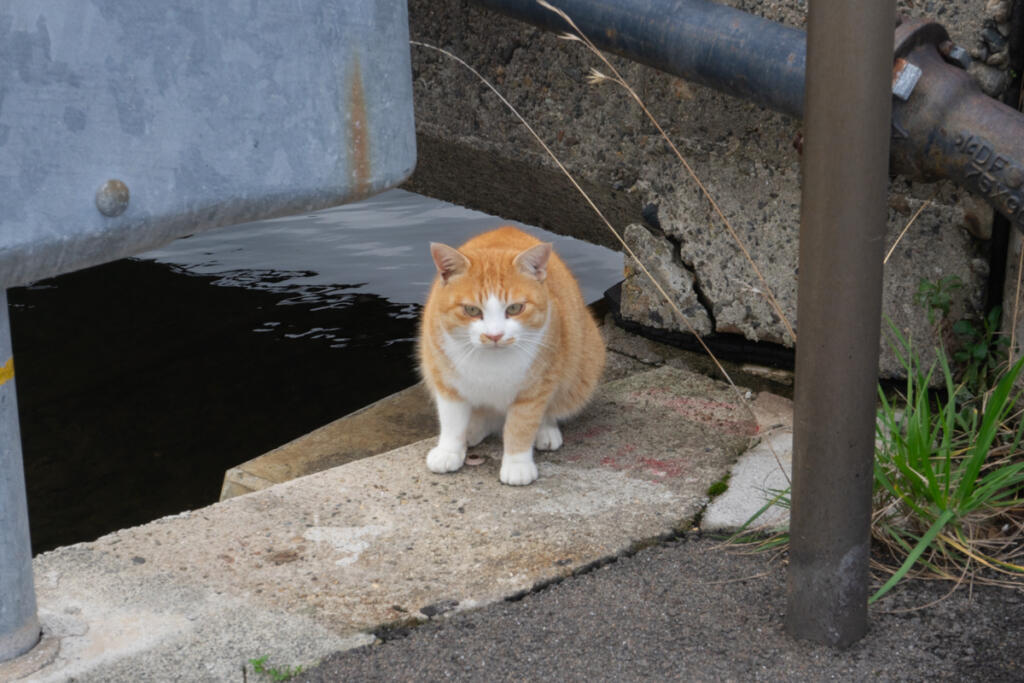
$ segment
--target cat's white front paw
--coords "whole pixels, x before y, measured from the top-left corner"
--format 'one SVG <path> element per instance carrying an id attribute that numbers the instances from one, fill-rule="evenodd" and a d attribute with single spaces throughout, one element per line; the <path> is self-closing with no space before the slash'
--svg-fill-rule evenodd
<path id="1" fill-rule="evenodd" d="M 563 443 L 563 439 L 559 427 L 555 424 L 542 424 L 538 430 L 535 440 L 535 447 L 540 450 L 553 451 L 561 447 Z"/>
<path id="2" fill-rule="evenodd" d="M 538 478 L 538 471 L 531 452 L 516 454 L 510 454 L 506 453 L 503 457 L 499 476 L 501 483 L 518 486 L 530 484 Z"/>
<path id="3" fill-rule="evenodd" d="M 426 463 L 429 470 L 436 473 L 444 473 L 456 471 L 462 467 L 464 463 L 466 455 L 465 448 L 459 449 L 441 445 L 439 445 L 431 449 L 426 458 Z"/>

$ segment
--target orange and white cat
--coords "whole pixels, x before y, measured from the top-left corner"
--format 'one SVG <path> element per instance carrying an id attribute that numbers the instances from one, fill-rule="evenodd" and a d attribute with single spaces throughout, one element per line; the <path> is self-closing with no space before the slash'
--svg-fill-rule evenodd
<path id="1" fill-rule="evenodd" d="M 584 302 L 576 280 L 551 246 L 513 227 L 504 227 L 474 237 L 458 249 L 432 242 L 431 253 L 438 271 L 423 312 L 419 343 L 420 370 L 436 401 L 440 426 L 439 443 L 427 454 L 427 468 L 436 473 L 454 472 L 463 466 L 468 448 L 501 429 L 503 439 L 503 454 L 499 480 L 510 485 L 527 485 L 539 477 L 532 449 L 557 450 L 563 443 L 558 421 L 577 413 L 591 396 L 604 367 L 605 349 L 599 331 Z"/>

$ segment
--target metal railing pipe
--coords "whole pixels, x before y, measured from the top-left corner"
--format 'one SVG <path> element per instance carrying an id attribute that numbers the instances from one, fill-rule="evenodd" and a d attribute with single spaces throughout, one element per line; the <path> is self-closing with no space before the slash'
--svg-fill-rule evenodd
<path id="1" fill-rule="evenodd" d="M 13 658 L 31 649 L 39 639 L 40 629 L 36 611 L 27 505 L 15 388 L 13 358 L 7 303 L 6 290 L 0 288 L 0 662 Z"/>
<path id="2" fill-rule="evenodd" d="M 552 0 L 552 4 L 567 13 L 587 37 L 599 48 L 799 118 L 802 114 L 805 64 L 805 32 L 745 12 L 704 0 Z M 563 32 L 569 29 L 565 21 L 533 0 L 476 0 L 479 4 L 549 30 Z"/>
<path id="3" fill-rule="evenodd" d="M 860 639 L 867 629 L 867 596 L 877 371 L 880 336 L 883 247 L 887 214 L 888 161 L 891 111 L 893 0 L 865 3 L 854 0 L 811 0 L 808 15 L 808 63 L 805 106 L 798 295 L 799 336 L 796 358 L 790 561 L 788 573 L 786 628 L 791 635 L 841 647 Z"/>

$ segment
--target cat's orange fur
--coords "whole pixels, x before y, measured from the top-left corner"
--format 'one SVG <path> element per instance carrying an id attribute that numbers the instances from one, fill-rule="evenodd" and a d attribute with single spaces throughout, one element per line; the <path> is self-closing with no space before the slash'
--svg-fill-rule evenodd
<path id="1" fill-rule="evenodd" d="M 456 250 L 438 243 L 430 246 L 438 272 L 424 309 L 419 341 L 420 370 L 437 403 L 441 429 L 438 444 L 427 457 L 428 468 L 436 472 L 455 471 L 463 465 L 466 449 L 501 428 L 504 448 L 500 479 L 508 484 L 529 484 L 538 477 L 532 449 L 555 450 L 563 441 L 556 422 L 579 411 L 592 394 L 604 366 L 605 350 L 599 331 L 584 302 L 575 278 L 550 246 L 515 228 L 504 227 L 476 236 Z"/>

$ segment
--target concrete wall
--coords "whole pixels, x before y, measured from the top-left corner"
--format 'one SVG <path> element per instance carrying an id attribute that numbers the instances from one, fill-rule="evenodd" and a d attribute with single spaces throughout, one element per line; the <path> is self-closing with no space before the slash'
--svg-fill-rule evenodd
<path id="1" fill-rule="evenodd" d="M 618 86 L 587 84 L 585 75 L 600 62 L 579 43 L 566 41 L 463 0 L 410 0 L 411 37 L 449 50 L 480 70 L 530 122 L 641 256 L 670 283 L 695 329 L 791 346 L 793 341 L 764 295 L 761 284 L 702 194 L 641 112 Z M 797 235 L 799 226 L 800 160 L 793 144 L 802 122 L 616 57 L 615 64 L 666 129 L 749 249 L 790 321 L 796 326 Z M 481 82 L 453 61 L 423 48 L 412 48 L 420 165 L 406 187 L 411 190 L 615 247 L 614 238 L 525 129 Z M 978 316 L 985 307 L 991 259 L 1003 260 L 1004 253 L 991 254 L 992 211 L 982 202 L 950 184 L 916 184 L 897 177 L 891 182 L 888 247 L 922 204 L 932 199 L 895 251 L 885 270 L 885 314 L 922 345 L 936 340 L 923 309 L 912 301 L 920 280 L 957 275 L 966 285 L 954 295 L 953 318 Z M 1008 87 L 1006 47 L 997 38 L 1008 32 L 1009 2 L 934 1 L 900 3 L 910 15 L 933 17 L 945 24 L 954 40 L 974 53 L 973 76 L 993 95 Z M 623 317 L 654 327 L 681 328 L 645 281 L 627 264 L 622 307 Z M 806 4 L 790 0 L 739 0 L 728 4 L 793 26 L 804 27 Z M 898 362 L 883 350 L 881 364 L 885 375 L 899 375 Z"/>

